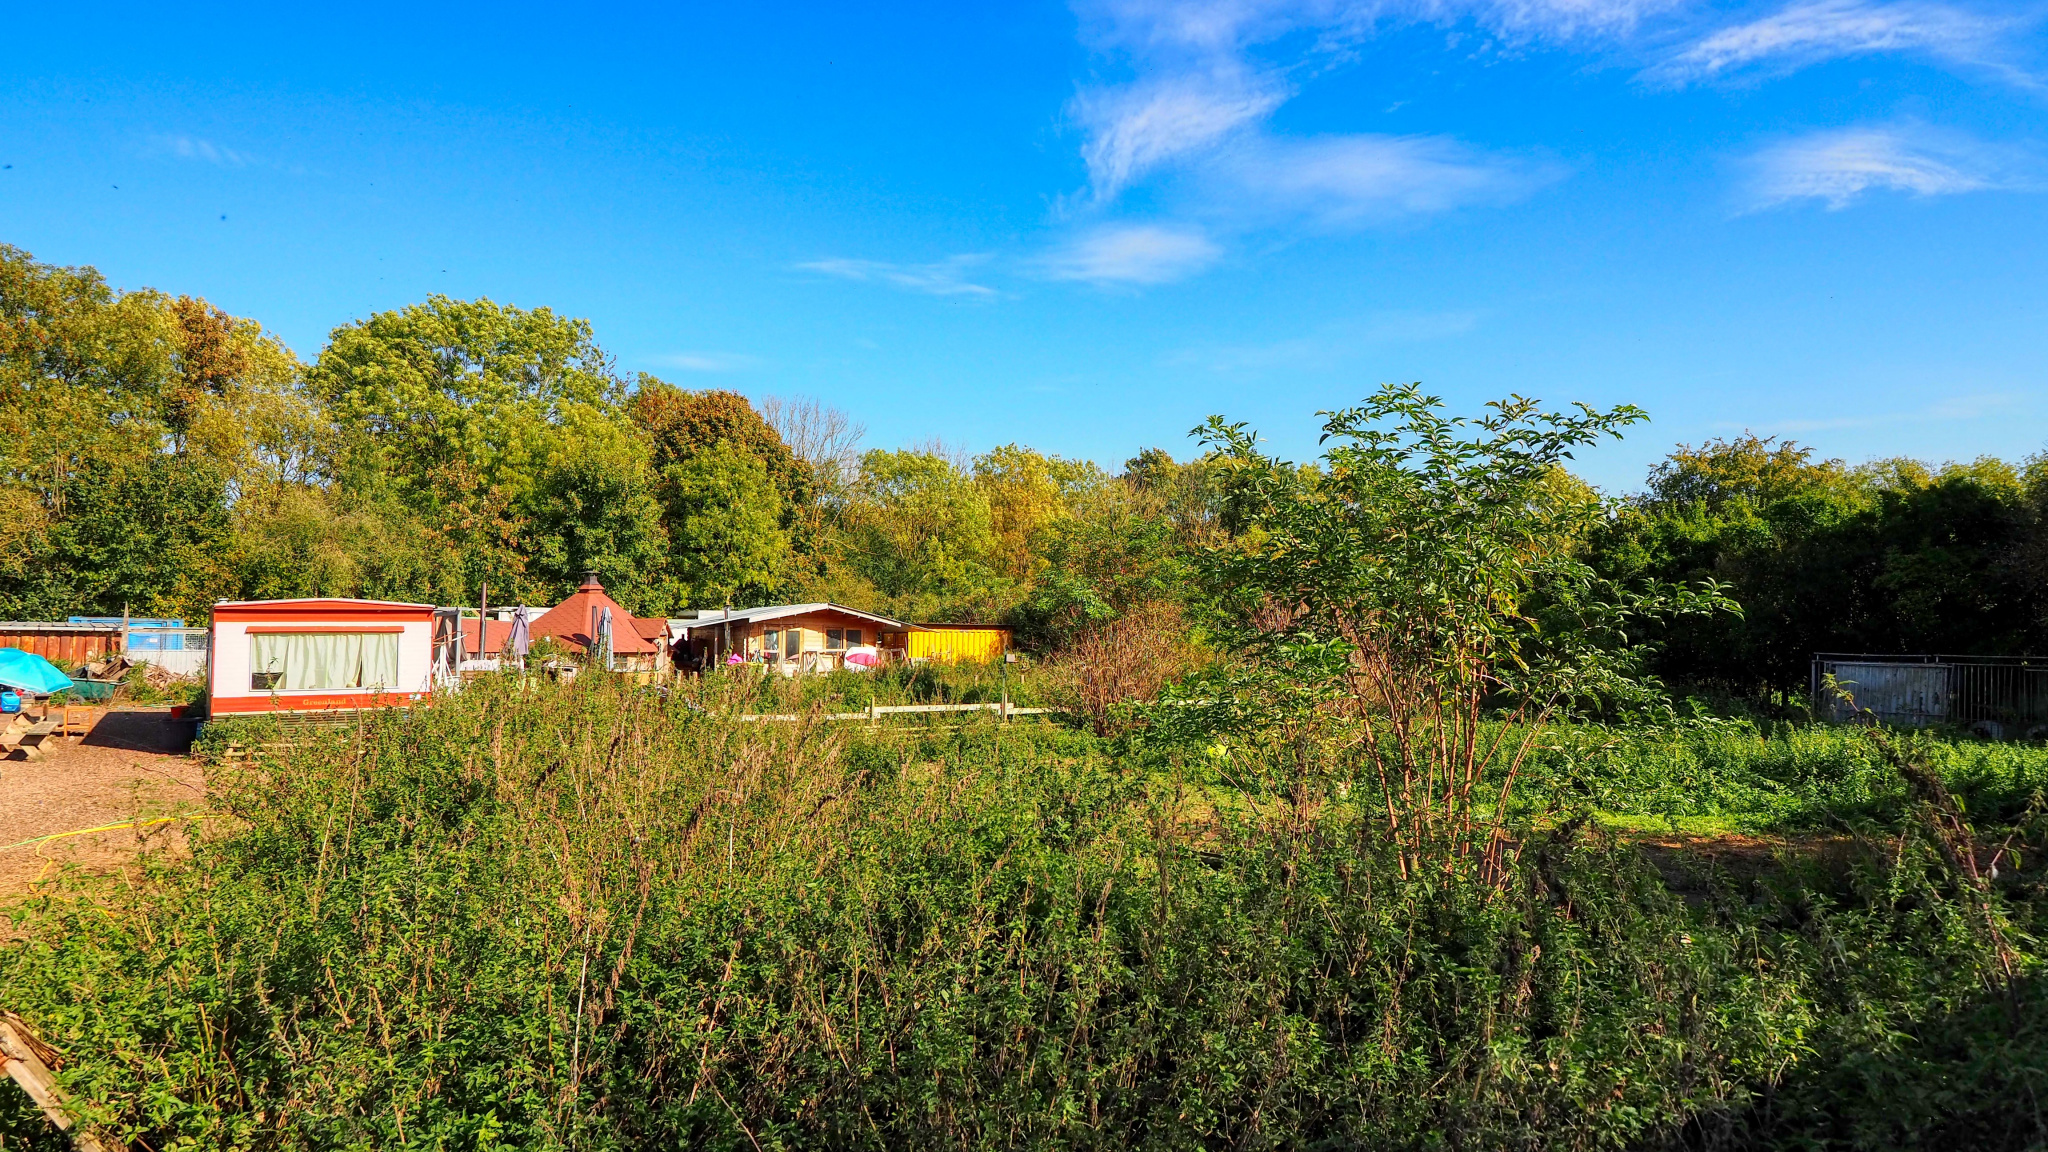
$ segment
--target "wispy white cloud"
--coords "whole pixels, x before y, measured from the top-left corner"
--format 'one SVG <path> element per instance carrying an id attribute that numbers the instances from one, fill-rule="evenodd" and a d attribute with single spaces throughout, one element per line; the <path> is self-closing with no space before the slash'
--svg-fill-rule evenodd
<path id="1" fill-rule="evenodd" d="M 1921 0 L 1801 0 L 1759 20 L 1724 28 L 1702 38 L 1644 73 L 1644 79 L 1671 84 L 1684 84 L 1757 68 L 1791 69 L 1839 57 L 1884 53 L 1918 54 L 2001 72 L 2009 79 L 2032 86 L 2033 77 L 2006 62 L 2002 39 L 2021 22 L 2009 16 L 1993 17 L 1951 5 Z"/>
<path id="2" fill-rule="evenodd" d="M 1508 36 L 1531 36 L 1560 41 L 1594 37 L 1615 37 L 1629 34 L 1650 17 L 1681 7 L 1677 0 L 1488 0 L 1468 5 L 1448 3 L 1426 5 L 1439 11 L 1438 20 L 1463 10 L 1480 24 Z"/>
<path id="3" fill-rule="evenodd" d="M 1272 78 L 1241 68 L 1222 68 L 1205 75 L 1181 75 L 1143 81 L 1123 88 L 1093 90 L 1077 97 L 1072 113 L 1088 134 L 1081 153 L 1088 167 L 1093 193 L 1098 200 L 1112 199 L 1136 178 L 1167 162 L 1215 146 L 1238 130 L 1266 119 L 1284 102 L 1287 92 Z"/>
<path id="4" fill-rule="evenodd" d="M 1908 125 L 1863 127 L 1818 132 L 1763 148 L 1749 159 L 1748 208 L 1762 209 L 1798 201 L 1817 200 L 1837 211 L 1872 191 L 1894 191 L 1925 197 L 1994 190 L 2032 190 L 2041 187 L 2033 158 L 2013 147 L 1989 144 L 1964 135 Z"/>
<path id="5" fill-rule="evenodd" d="M 1218 184 L 1228 191 L 1217 207 L 1271 214 L 1296 214 L 1327 226 L 1342 226 L 1445 212 L 1467 205 L 1511 200 L 1564 175 L 1559 165 L 1523 161 L 1486 153 L 1447 137 L 1361 134 L 1296 138 L 1267 135 L 1248 139 L 1217 157 Z"/>
<path id="6" fill-rule="evenodd" d="M 1265 344 L 1200 347 L 1174 354 L 1170 362 L 1203 368 L 1217 373 L 1258 375 L 1269 372 L 1322 371 L 1340 368 L 1390 346 L 1447 339 L 1474 331 L 1480 321 L 1479 313 L 1465 310 L 1436 312 L 1400 310 L 1375 313 L 1362 319 L 1328 325 L 1308 335 Z"/>
<path id="7" fill-rule="evenodd" d="M 1560 166 L 1489 153 L 1446 136 L 1357 133 L 1301 137 L 1274 130 L 1273 118 L 1319 64 L 1343 54 L 1390 22 L 1476 20 L 1506 36 L 1576 37 L 1594 32 L 1617 33 L 1673 0 L 1086 0 L 1080 10 L 1086 43 L 1132 70 L 1127 83 L 1085 86 L 1068 107 L 1088 174 L 1082 217 L 1111 215 L 1124 195 L 1142 184 L 1163 194 L 1155 201 L 1183 223 L 1114 226 L 1090 233 L 1050 260 L 1048 267 L 1085 270 L 1067 276 L 1095 282 L 1155 283 L 1197 272 L 1219 258 L 1222 240 L 1247 230 L 1358 227 L 1513 199 L 1564 174 Z M 1129 265 L 1141 274 L 1101 275 L 1095 270 Z"/>
<path id="8" fill-rule="evenodd" d="M 240 168 L 254 165 L 257 161 L 250 155 L 202 138 L 185 135 L 160 135 L 150 138 L 150 151 L 156 154 L 173 156 L 181 159 L 196 160 L 224 167 Z"/>
<path id="9" fill-rule="evenodd" d="M 862 259 L 830 258 L 800 263 L 798 269 L 849 280 L 884 284 L 909 291 L 933 295 L 991 298 L 999 294 L 995 289 L 968 279 L 969 272 L 990 260 L 988 254 L 962 254 L 929 264 L 902 264 Z"/>
<path id="10" fill-rule="evenodd" d="M 1070 223 L 1097 227 L 1047 262 L 1047 268 L 1119 267 L 1128 242 L 1132 267 L 1161 270 L 1133 276 L 1069 275 L 1094 282 L 1153 283 L 1195 273 L 1219 260 L 1223 248 L 1254 234 L 1368 227 L 1516 200 L 1569 175 L 1564 165 L 1541 157 L 1489 150 L 1448 136 L 1372 132 L 1303 136 L 1280 128 L 1280 111 L 1324 69 L 1354 57 L 1374 37 L 1401 25 L 1465 26 L 1507 44 L 1546 42 L 1633 60 L 1646 59 L 1713 14 L 1686 0 L 1075 0 L 1083 41 L 1119 81 L 1084 84 L 1066 109 L 1088 174 L 1083 194 L 1060 201 Z M 1673 87 L 1723 77 L 1786 70 L 1852 54 L 1909 53 L 2034 84 L 2005 43 L 2032 19 L 1982 0 L 1779 0 L 1775 12 L 1686 39 L 1640 76 Z M 1751 157 L 1747 208 L 1807 200 L 1840 208 L 1871 191 L 1889 189 L 1924 195 L 2020 186 L 2009 158 L 1986 146 L 1925 132 L 1882 129 L 1818 135 L 1778 145 Z M 1151 261 L 1142 254 L 1162 236 L 1181 239 L 1184 255 Z M 1108 225 L 1123 204 L 1142 202 L 1149 222 L 1141 225 Z"/>
<path id="11" fill-rule="evenodd" d="M 1221 256 L 1221 248 L 1197 229 L 1146 224 L 1126 224 L 1099 228 L 1040 261 L 1040 272 L 1052 279 L 1088 282 L 1099 285 L 1152 285 L 1182 279 L 1205 269 Z"/>
<path id="12" fill-rule="evenodd" d="M 646 362 L 662 367 L 696 373 L 725 373 L 751 370 L 761 365 L 759 357 L 741 353 L 713 351 L 685 351 L 648 357 Z"/>
<path id="13" fill-rule="evenodd" d="M 1083 20 L 1083 36 L 1094 48 L 1146 55 L 1226 56 L 1300 32 L 1312 33 L 1314 51 L 1339 51 L 1389 25 L 1423 23 L 1447 24 L 1467 20 L 1502 36 L 1559 39 L 1625 34 L 1647 17 L 1679 6 L 1679 0 L 1099 0 L 1077 6 Z"/>

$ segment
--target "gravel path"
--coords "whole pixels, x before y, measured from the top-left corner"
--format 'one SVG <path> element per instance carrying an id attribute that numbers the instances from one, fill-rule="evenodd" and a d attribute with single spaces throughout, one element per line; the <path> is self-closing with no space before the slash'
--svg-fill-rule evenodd
<path id="1" fill-rule="evenodd" d="M 115 870 L 132 861 L 139 849 L 175 848 L 183 839 L 174 825 L 108 830 L 22 847 L 8 847 L 36 837 L 203 809 L 205 802 L 202 766 L 181 754 L 190 737 L 190 725 L 170 723 L 167 709 L 118 706 L 95 714 L 93 727 L 80 743 L 53 747 L 42 761 L 0 760 L 0 903 L 31 893 L 39 881 L 53 880 L 72 867 L 99 872 Z"/>

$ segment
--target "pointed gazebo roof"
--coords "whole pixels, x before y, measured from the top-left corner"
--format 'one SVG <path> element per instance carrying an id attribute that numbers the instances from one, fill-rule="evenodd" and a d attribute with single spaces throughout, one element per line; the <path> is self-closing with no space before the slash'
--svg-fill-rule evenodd
<path id="1" fill-rule="evenodd" d="M 534 641 L 548 636 L 588 651 L 593 647 L 593 618 L 599 610 L 609 607 L 613 615 L 612 649 L 619 655 L 650 654 L 660 649 L 644 638 L 632 615 L 609 596 L 593 572 L 587 574 L 575 593 L 530 623 L 530 636 Z"/>

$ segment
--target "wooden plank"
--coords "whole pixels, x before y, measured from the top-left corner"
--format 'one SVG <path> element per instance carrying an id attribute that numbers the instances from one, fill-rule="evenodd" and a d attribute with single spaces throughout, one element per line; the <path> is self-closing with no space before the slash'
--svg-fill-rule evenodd
<path id="1" fill-rule="evenodd" d="M 74 1123 L 66 1109 L 67 1101 L 53 1074 L 51 1062 L 57 1059 L 55 1052 L 41 1043 L 20 1019 L 11 1013 L 0 1013 L 0 1059 L 4 1059 L 7 1073 L 24 1089 L 58 1130 L 70 1133 L 73 1146 L 81 1152 L 111 1152 L 110 1145 L 88 1132 L 74 1129 Z"/>

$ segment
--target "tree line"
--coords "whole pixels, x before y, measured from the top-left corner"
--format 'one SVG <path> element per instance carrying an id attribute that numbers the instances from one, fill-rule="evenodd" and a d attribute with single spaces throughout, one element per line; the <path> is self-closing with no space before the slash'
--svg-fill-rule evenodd
<path id="1" fill-rule="evenodd" d="M 1616 580 L 1722 581 L 1742 611 L 1672 623 L 1658 631 L 1658 668 L 1666 679 L 1748 696 L 1804 689 L 1814 652 L 1927 653 L 2003 656 L 2048 654 L 2048 458 L 2038 454 L 2016 464 L 1989 457 L 1938 466 L 1900 457 L 1851 466 L 1792 443 L 1748 435 L 1678 449 L 1652 470 L 1646 490 L 1617 502 L 1604 523 L 1585 540 L 1595 567 Z"/>
<path id="2" fill-rule="evenodd" d="M 111 287 L 92 267 L 58 267 L 0 245 L 0 401 L 7 419 L 0 506 L 0 615 L 24 620 L 123 612 L 204 619 L 216 599 L 338 595 L 474 604 L 487 582 L 493 603 L 553 604 L 591 570 L 637 615 L 787 600 L 831 600 L 911 619 L 1031 621 L 1042 627 L 1112 618 L 1139 600 L 1174 594 L 1177 549 L 1212 520 L 1197 466 L 1143 452 L 1120 473 L 1007 444 L 969 459 L 939 446 L 863 450 L 859 425 L 812 400 L 750 402 L 732 391 L 692 391 L 643 372 L 629 379 L 596 341 L 590 322 L 550 311 L 439 297 L 340 326 L 309 364 L 253 320 L 232 316 L 196 297 Z"/>
<path id="3" fill-rule="evenodd" d="M 0 448 L 0 615 L 22 620 L 123 612 L 204 619 L 215 600 L 322 595 L 465 603 L 555 603 L 590 569 L 637 615 L 766 602 L 828 600 L 915 620 L 1000 620 L 1020 626 L 1028 642 L 1059 644 L 1130 618 L 1201 621 L 1206 594 L 1190 560 L 1237 539 L 1226 453 L 1183 459 L 1151 447 L 1112 470 L 1011 444 L 970 457 L 939 446 L 864 449 L 858 423 L 811 400 L 761 400 L 621 372 L 585 319 L 445 295 L 342 325 L 308 364 L 254 320 L 232 316 L 194 296 L 112 288 L 94 268 L 55 266 L 0 245 L 0 398 L 8 432 Z M 1813 650 L 2011 653 L 2048 648 L 2048 463 L 1987 460 L 1936 467 L 1899 459 L 1852 467 L 1793 444 L 1747 436 L 1679 449 L 1654 469 L 1644 492 L 1614 500 L 1574 544 L 1602 577 L 1643 584 L 1720 580 L 1743 612 L 1660 624 L 1658 668 L 1667 678 L 1751 695 L 1801 686 Z"/>

